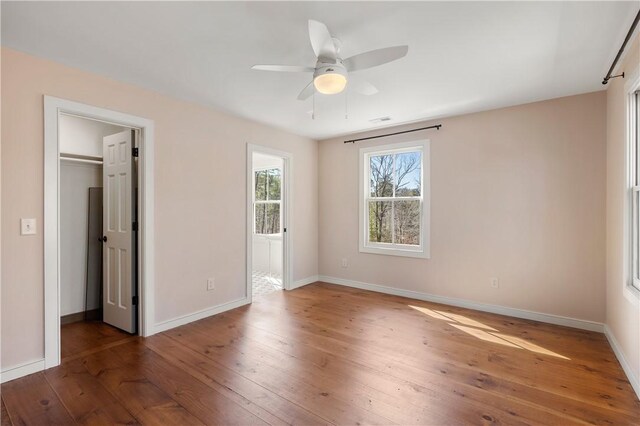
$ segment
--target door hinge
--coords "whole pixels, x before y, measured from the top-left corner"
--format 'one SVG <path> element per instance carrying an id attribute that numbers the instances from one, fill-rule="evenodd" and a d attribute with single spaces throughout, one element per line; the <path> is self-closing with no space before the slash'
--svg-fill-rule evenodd
<path id="1" fill-rule="evenodd" d="M 285 227 L 283 230 L 283 232 L 287 232 L 287 228 Z"/>
<path id="2" fill-rule="evenodd" d="M 133 222 L 132 225 L 132 231 L 137 232 L 138 230 L 138 222 Z"/>
<path id="3" fill-rule="evenodd" d="M 138 305 L 138 296 L 133 296 L 132 299 L 132 305 Z"/>
<path id="4" fill-rule="evenodd" d="M 139 148 L 135 147 L 133 148 L 132 149 L 132 156 L 135 157 L 139 157 Z"/>

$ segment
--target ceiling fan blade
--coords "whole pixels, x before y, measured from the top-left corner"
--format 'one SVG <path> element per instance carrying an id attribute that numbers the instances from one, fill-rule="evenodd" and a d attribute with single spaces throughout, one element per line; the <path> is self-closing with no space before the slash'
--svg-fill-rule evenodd
<path id="1" fill-rule="evenodd" d="M 297 99 L 302 101 L 307 99 L 314 94 L 315 88 L 314 86 L 313 81 L 307 85 L 300 93 L 297 98 Z"/>
<path id="2" fill-rule="evenodd" d="M 405 56 L 408 51 L 408 46 L 405 45 L 401 46 L 397 46 L 379 49 L 370 51 L 349 57 L 342 62 L 348 71 L 356 71 L 373 67 L 397 60 Z"/>
<path id="3" fill-rule="evenodd" d="M 267 71 L 290 72 L 313 72 L 316 70 L 312 67 L 301 66 L 281 65 L 255 65 L 250 68 L 257 70 Z"/>
<path id="4" fill-rule="evenodd" d="M 337 54 L 335 46 L 331 36 L 325 24 L 314 20 L 309 20 L 308 24 L 310 41 L 315 54 L 319 58 L 328 59 L 334 61 L 336 60 Z"/>
<path id="5" fill-rule="evenodd" d="M 352 90 L 360 94 L 368 96 L 378 93 L 378 89 L 372 84 L 366 80 L 356 79 L 350 78 L 350 82 Z"/>

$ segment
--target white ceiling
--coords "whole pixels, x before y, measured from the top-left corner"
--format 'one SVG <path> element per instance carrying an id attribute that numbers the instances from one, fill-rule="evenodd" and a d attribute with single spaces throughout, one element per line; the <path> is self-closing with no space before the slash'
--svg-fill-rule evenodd
<path id="1" fill-rule="evenodd" d="M 390 115 L 388 125 L 477 111 L 603 89 L 601 82 L 638 9 L 638 0 L 627 2 L 211 2 L 2 2 L 2 45 L 179 98 L 203 104 L 317 139 L 379 127 L 368 120 Z M 251 65 L 259 63 L 314 65 L 315 59 L 308 39 L 307 19 L 321 20 L 343 42 L 342 57 L 381 47 L 409 44 L 409 54 L 397 62 L 357 72 L 381 90 L 376 96 L 348 95 L 348 119 L 344 119 L 344 95 L 316 96 L 316 120 L 311 120 L 312 98 L 300 103 L 295 97 L 311 78 L 308 74 L 272 73 L 249 70 Z"/>

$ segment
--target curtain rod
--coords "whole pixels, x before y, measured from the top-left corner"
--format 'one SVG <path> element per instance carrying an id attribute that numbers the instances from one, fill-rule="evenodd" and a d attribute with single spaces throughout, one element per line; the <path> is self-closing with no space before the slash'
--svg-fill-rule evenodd
<path id="1" fill-rule="evenodd" d="M 374 136 L 355 139 L 347 140 L 344 141 L 345 144 L 350 143 L 354 143 L 360 141 L 368 140 L 396 135 L 414 132 L 424 130 L 431 129 L 435 129 L 439 130 L 443 125 L 439 124 L 438 125 L 434 125 L 420 128 L 402 131 L 391 133 Z"/>
<path id="2" fill-rule="evenodd" d="M 603 85 L 606 85 L 611 78 L 615 78 L 620 77 L 624 78 L 624 72 L 618 75 L 613 76 L 611 75 L 626 46 L 637 26 L 640 19 L 640 10 L 639 10 L 624 40 L 622 45 L 617 54 L 607 74 L 604 78 L 602 82 Z"/>

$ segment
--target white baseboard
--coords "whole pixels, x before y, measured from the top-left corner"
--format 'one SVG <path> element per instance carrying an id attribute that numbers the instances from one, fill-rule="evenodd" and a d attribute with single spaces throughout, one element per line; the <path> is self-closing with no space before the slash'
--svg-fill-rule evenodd
<path id="1" fill-rule="evenodd" d="M 621 348 L 614 335 L 610 328 L 606 324 L 604 327 L 604 333 L 608 340 L 612 349 L 623 369 L 632 387 L 636 393 L 640 400 L 640 379 L 634 375 L 632 370 L 623 353 Z"/>
<path id="2" fill-rule="evenodd" d="M 320 275 L 319 281 L 388 294 L 459 307 L 471 309 L 519 318 L 538 321 L 547 323 L 603 333 L 604 331 L 604 324 L 596 322 L 525 310 L 497 305 L 486 304 L 468 300 L 436 295 L 384 286 L 357 281 Z"/>
<path id="3" fill-rule="evenodd" d="M 300 280 L 295 281 L 289 290 L 291 290 L 310 284 L 318 281 L 319 280 L 319 276 L 317 275 L 313 275 Z"/>
<path id="4" fill-rule="evenodd" d="M 158 333 L 177 327 L 211 316 L 245 305 L 249 303 L 249 298 L 246 297 L 210 308 L 205 309 L 197 312 L 161 322 L 156 324 L 154 328 L 154 333 Z"/>
<path id="5" fill-rule="evenodd" d="M 45 366 L 45 359 L 34 361 L 23 364 L 4 370 L 0 373 L 0 383 L 3 383 L 41 371 L 43 371 Z"/>

